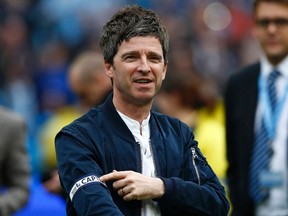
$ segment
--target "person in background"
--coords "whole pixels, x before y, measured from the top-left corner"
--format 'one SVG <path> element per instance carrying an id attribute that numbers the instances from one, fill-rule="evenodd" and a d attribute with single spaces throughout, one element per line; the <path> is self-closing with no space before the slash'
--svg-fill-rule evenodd
<path id="1" fill-rule="evenodd" d="M 112 88 L 111 82 L 104 72 L 103 58 L 102 54 L 95 51 L 86 51 L 79 54 L 72 63 L 69 70 L 69 74 L 68 78 L 71 90 L 77 95 L 81 103 L 82 107 L 87 109 L 98 105 L 103 102 L 104 98 L 111 92 Z"/>
<path id="2" fill-rule="evenodd" d="M 97 107 L 91 109 L 84 115 L 62 129 L 55 138 L 55 144 L 59 175 L 64 190 L 67 196 L 67 215 L 171 215 L 227 215 L 229 210 L 229 204 L 225 194 L 225 190 L 198 147 L 190 127 L 176 119 L 151 110 L 153 100 L 165 78 L 168 61 L 168 34 L 155 12 L 138 6 L 127 6 L 117 12 L 104 26 L 100 38 L 100 46 L 103 52 L 106 75 L 113 81 L 113 94 L 109 95 L 104 103 Z"/>
<path id="3" fill-rule="evenodd" d="M 241 215 L 250 216 L 258 215 L 265 216 L 288 216 L 288 157 L 287 153 L 288 123 L 288 32 L 288 0 L 254 0 L 253 15 L 254 24 L 252 32 L 259 43 L 263 51 L 259 61 L 242 69 L 230 77 L 226 87 L 225 97 L 226 131 L 228 167 L 227 175 L 232 207 L 232 215 L 243 216 Z"/>
<path id="4" fill-rule="evenodd" d="M 165 80 L 159 92 L 156 96 L 154 102 L 153 109 L 170 116 L 175 117 L 187 124 L 192 130 L 199 143 L 202 152 L 208 160 L 210 165 L 213 169 L 223 185 L 225 186 L 226 180 L 226 171 L 227 167 L 225 137 L 224 112 L 223 100 L 220 98 L 215 85 L 213 81 L 207 79 L 196 73 L 189 71 L 185 73 L 180 71 L 176 73 L 167 73 Z"/>
<path id="5" fill-rule="evenodd" d="M 6 108 L 1 106 L 0 109 L 0 178 L 1 191 L 0 189 L 0 216 L 9 216 L 17 211 L 23 207 L 27 202 L 29 198 L 30 192 L 30 183 L 31 177 L 29 159 L 27 152 L 26 140 L 27 132 L 26 122 L 17 114 L 10 110 Z"/>
<path id="6" fill-rule="evenodd" d="M 111 81 L 105 74 L 103 62 L 103 56 L 99 53 L 95 51 L 85 51 L 76 56 L 76 57 L 72 62 L 68 71 L 68 82 L 72 92 L 76 95 L 80 103 L 80 111 L 77 107 L 67 106 L 57 110 L 51 118 L 43 125 L 40 136 L 39 136 L 42 144 L 42 148 L 44 165 L 46 166 L 42 181 L 44 186 L 49 192 L 63 196 L 63 191 L 60 184 L 57 168 L 54 144 L 54 139 L 57 133 L 60 129 L 80 116 L 85 111 L 102 103 L 107 96 L 111 91 Z"/>

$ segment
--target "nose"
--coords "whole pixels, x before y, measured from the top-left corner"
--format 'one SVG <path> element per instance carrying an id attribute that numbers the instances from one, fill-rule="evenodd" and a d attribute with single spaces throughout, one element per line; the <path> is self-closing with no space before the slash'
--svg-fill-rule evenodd
<path id="1" fill-rule="evenodd" d="M 139 66 L 137 67 L 138 71 L 142 72 L 143 73 L 149 73 L 151 71 L 150 66 L 149 66 L 147 57 L 142 57 L 140 61 L 139 62 Z"/>
<path id="2" fill-rule="evenodd" d="M 272 33 L 276 31 L 277 30 L 277 26 L 275 22 L 270 22 L 267 26 L 267 31 Z"/>

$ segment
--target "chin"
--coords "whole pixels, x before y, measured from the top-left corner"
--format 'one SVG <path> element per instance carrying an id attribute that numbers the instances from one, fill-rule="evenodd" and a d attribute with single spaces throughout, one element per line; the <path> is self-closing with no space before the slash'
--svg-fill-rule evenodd
<path id="1" fill-rule="evenodd" d="M 272 52 L 268 53 L 267 52 L 267 57 L 269 61 L 275 64 L 277 64 L 283 60 L 287 55 L 288 53 L 287 53 Z"/>
<path id="2" fill-rule="evenodd" d="M 151 103 L 153 100 L 154 96 L 150 96 L 149 94 L 149 96 L 145 95 L 146 96 L 141 95 L 143 96 L 136 96 L 136 97 L 140 104 L 144 105 L 147 104 Z"/>

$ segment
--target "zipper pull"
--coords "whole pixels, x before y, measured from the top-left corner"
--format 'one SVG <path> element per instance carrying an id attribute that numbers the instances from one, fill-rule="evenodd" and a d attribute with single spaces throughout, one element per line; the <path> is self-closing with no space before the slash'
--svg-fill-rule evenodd
<path id="1" fill-rule="evenodd" d="M 191 149 L 193 158 L 195 159 L 199 157 L 198 156 L 196 153 L 195 148 L 192 147 Z"/>
<path id="2" fill-rule="evenodd" d="M 197 156 L 196 151 L 194 147 L 191 147 L 192 156 L 192 160 L 193 166 L 195 170 L 198 182 L 198 185 L 201 185 L 201 183 L 199 171 L 195 161 L 196 158 L 198 158 L 198 154 Z"/>

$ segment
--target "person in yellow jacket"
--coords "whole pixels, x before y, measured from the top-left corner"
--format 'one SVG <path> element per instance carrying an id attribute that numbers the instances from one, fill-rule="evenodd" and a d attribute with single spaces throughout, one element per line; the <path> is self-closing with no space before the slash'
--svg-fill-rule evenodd
<path id="1" fill-rule="evenodd" d="M 225 186 L 225 179 L 227 166 L 226 155 L 225 135 L 224 116 L 224 106 L 221 98 L 219 98 L 212 82 L 196 74 L 190 73 L 179 74 L 171 73 L 171 75 L 158 94 L 155 100 L 154 109 L 159 110 L 161 112 L 178 118 L 192 128 L 196 139 L 201 147 L 203 153 L 208 160 L 211 166 L 221 181 Z"/>
<path id="2" fill-rule="evenodd" d="M 211 166 L 221 181 L 225 183 L 226 172 L 227 166 L 226 154 L 225 137 L 224 114 L 224 108 L 222 100 L 219 100 L 212 111 L 205 107 L 198 111 L 198 117 L 197 126 L 195 127 L 194 134 L 197 139 L 200 143 L 203 154 L 207 157 Z"/>

